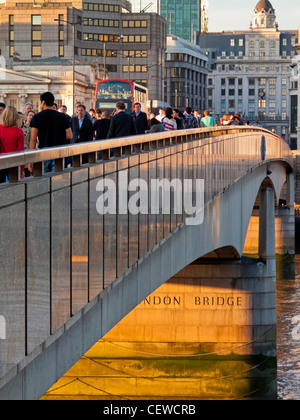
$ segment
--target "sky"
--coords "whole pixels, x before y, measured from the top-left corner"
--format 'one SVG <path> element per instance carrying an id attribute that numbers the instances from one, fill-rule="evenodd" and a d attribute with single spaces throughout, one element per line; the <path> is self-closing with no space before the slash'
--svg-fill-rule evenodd
<path id="1" fill-rule="evenodd" d="M 225 30 L 248 30 L 254 9 L 259 0 L 243 0 L 239 1 L 233 0 L 209 0 L 209 21 L 208 26 L 209 32 L 213 32 Z M 300 0 L 274 0 L 270 0 L 275 10 L 276 15 L 280 30 L 295 30 L 300 28 Z"/>

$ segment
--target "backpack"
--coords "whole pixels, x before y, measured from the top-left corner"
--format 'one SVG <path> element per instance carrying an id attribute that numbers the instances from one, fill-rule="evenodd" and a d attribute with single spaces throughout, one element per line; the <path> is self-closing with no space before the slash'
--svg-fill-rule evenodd
<path id="1" fill-rule="evenodd" d="M 184 126 L 185 129 L 198 128 L 198 125 L 197 118 L 192 115 L 193 114 L 187 114 L 189 115 L 185 115 Z"/>

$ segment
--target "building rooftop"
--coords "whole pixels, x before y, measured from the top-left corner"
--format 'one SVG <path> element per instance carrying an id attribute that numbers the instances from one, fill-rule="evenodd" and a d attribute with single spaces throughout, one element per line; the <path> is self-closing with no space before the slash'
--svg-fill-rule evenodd
<path id="1" fill-rule="evenodd" d="M 268 0 L 260 0 L 256 6 L 255 9 L 256 10 L 259 12 L 263 11 L 264 9 L 267 13 L 268 12 L 271 10 L 272 13 L 276 12 L 275 11 L 270 1 Z"/>

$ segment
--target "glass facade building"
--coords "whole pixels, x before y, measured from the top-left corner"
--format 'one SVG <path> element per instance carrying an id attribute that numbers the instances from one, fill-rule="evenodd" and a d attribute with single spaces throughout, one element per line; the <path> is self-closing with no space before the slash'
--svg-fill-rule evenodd
<path id="1" fill-rule="evenodd" d="M 201 31 L 201 0 L 160 0 L 159 5 L 159 11 L 160 15 L 166 19 L 168 28 L 168 34 L 174 35 L 181 38 L 191 42 L 195 42 L 195 32 Z"/>

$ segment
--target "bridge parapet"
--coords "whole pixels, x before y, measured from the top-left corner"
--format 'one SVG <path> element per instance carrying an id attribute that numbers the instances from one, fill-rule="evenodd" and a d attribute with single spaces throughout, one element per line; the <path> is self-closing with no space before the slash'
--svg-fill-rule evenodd
<path id="1" fill-rule="evenodd" d="M 5 245 L 0 250 L 0 315 L 5 318 L 6 335 L 4 340 L 0 338 L 0 379 L 16 366 L 21 369 L 22 361 L 74 319 L 77 313 L 117 279 L 165 240 L 174 231 L 192 217 L 184 206 L 185 191 L 181 189 L 182 199 L 176 213 L 172 191 L 169 196 L 169 211 L 164 214 L 160 205 L 157 212 L 152 213 L 149 189 L 147 207 L 136 214 L 128 211 L 99 212 L 99 198 L 103 196 L 108 185 L 115 185 L 116 201 L 112 200 L 118 210 L 121 195 L 126 196 L 128 200 L 137 201 L 138 184 L 135 191 L 128 189 L 128 183 L 143 179 L 148 186 L 152 179 L 171 181 L 177 179 L 183 184 L 183 180 L 194 179 L 204 180 L 204 207 L 229 188 L 238 180 L 258 167 L 276 161 L 289 168 L 293 167 L 293 157 L 286 143 L 268 131 L 253 127 L 233 127 L 229 128 L 199 129 L 88 143 L 0 157 L 0 169 L 7 169 L 10 182 L 0 186 L 0 209 L 1 243 Z M 19 166 L 34 163 L 34 177 L 19 181 Z M 54 159 L 56 172 L 43 175 L 43 160 Z M 73 156 L 73 167 L 65 170 L 65 158 Z M 83 154 L 88 154 L 88 165 L 82 165 Z M 97 161 L 97 151 L 102 151 L 103 160 Z M 110 157 L 111 148 L 115 150 L 115 157 Z M 216 232 L 221 230 L 216 219 Z M 197 193 L 193 183 L 193 196 Z"/>

